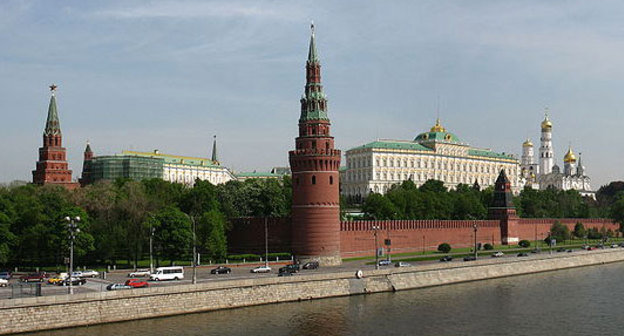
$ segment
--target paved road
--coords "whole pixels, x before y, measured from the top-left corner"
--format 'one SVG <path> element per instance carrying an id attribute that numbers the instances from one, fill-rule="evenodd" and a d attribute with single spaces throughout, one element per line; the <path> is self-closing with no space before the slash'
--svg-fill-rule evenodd
<path id="1" fill-rule="evenodd" d="M 250 271 L 254 266 L 247 265 L 243 266 L 229 265 L 233 271 L 229 274 L 210 274 L 210 270 L 216 266 L 203 266 L 197 268 L 197 275 L 198 283 L 206 282 L 253 278 L 276 277 L 279 269 L 284 264 L 272 265 L 272 273 L 251 273 Z M 129 279 L 127 271 L 115 271 L 107 274 L 107 279 L 88 279 L 86 284 L 82 286 L 74 286 L 74 293 L 96 292 L 105 291 L 108 284 L 115 283 L 122 283 Z M 354 272 L 358 270 L 375 270 L 375 265 L 366 265 L 370 260 L 344 262 L 341 266 L 329 267 L 324 267 L 314 270 L 301 270 L 300 274 L 305 274 L 345 272 Z M 27 297 L 33 295 L 28 293 L 28 289 L 24 289 L 20 295 L 20 288 L 5 287 L 0 289 L 0 299 L 8 299 L 12 297 Z M 185 267 L 185 279 L 177 281 L 164 281 L 160 282 L 150 281 L 150 286 L 167 286 L 191 283 L 192 267 Z M 42 296 L 67 294 L 69 288 L 62 286 L 51 285 L 44 282 L 42 286 Z M 569 255 L 565 252 L 558 253 L 553 251 L 551 256 L 547 250 L 537 254 L 529 253 L 528 259 L 545 258 Z M 501 257 L 496 259 L 489 256 L 480 257 L 479 260 L 488 259 L 492 262 L 502 262 L 511 258 L 517 259 L 517 252 L 510 252 Z M 440 263 L 437 259 L 427 261 L 409 262 L 414 266 L 425 269 Z M 462 257 L 457 257 L 452 261 L 447 263 L 448 267 L 468 266 L 472 263 L 463 262 Z M 576 249 L 573 253 L 593 253 L 590 251 L 585 251 Z M 18 283 L 16 279 L 11 279 L 10 284 Z M 382 266 L 387 268 L 392 266 Z"/>

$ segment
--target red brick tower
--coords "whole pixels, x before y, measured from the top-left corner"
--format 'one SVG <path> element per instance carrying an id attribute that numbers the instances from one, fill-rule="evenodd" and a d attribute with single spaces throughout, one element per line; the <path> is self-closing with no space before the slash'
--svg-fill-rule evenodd
<path id="1" fill-rule="evenodd" d="M 312 31 L 306 68 L 306 78 L 305 93 L 301 99 L 301 114 L 299 120 L 299 135 L 296 139 L 296 149 L 289 152 L 289 156 L 293 179 L 293 201 L 292 210 L 293 232 L 293 251 L 299 260 L 317 260 L 324 265 L 337 265 L 341 263 L 340 252 L 339 175 L 340 151 L 334 149 L 334 139 L 330 134 L 330 121 L 327 115 L 327 100 L 321 84 L 320 64 L 315 44 L 314 25 Z"/>
<path id="2" fill-rule="evenodd" d="M 32 171 L 33 177 L 33 183 L 41 185 L 48 184 L 54 184 L 61 185 L 69 189 L 73 189 L 77 187 L 77 183 L 72 182 L 72 171 L 68 169 L 68 164 L 66 160 L 66 150 L 62 145 L 62 137 L 55 96 L 55 92 L 57 85 L 50 85 L 51 94 L 46 125 L 43 136 L 43 147 L 39 148 L 39 159 L 36 164 L 36 170 Z"/>
<path id="3" fill-rule="evenodd" d="M 489 209 L 489 218 L 492 219 L 500 220 L 501 232 L 501 239 L 503 244 L 511 244 L 518 243 L 519 237 L 517 226 L 518 226 L 518 219 L 515 208 L 513 204 L 513 196 L 511 190 L 511 184 L 504 170 L 501 170 L 499 175 L 495 183 L 493 197 L 491 205 Z"/>
<path id="4" fill-rule="evenodd" d="M 90 144 L 88 140 L 86 146 L 84 153 L 83 154 L 83 167 L 81 177 L 79 180 L 80 186 L 83 187 L 91 182 L 90 177 L 91 170 L 90 167 L 92 158 L 93 160 L 94 154 L 90 146 Z"/>

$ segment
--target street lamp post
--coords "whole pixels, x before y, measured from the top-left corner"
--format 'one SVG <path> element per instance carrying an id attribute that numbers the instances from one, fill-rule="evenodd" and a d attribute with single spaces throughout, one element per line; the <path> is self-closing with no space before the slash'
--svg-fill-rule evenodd
<path id="1" fill-rule="evenodd" d="M 193 269 L 192 280 L 192 284 L 196 284 L 197 280 L 197 272 L 196 268 L 197 264 L 197 260 L 196 241 L 196 227 L 195 220 L 193 216 L 189 216 L 191 220 L 192 224 L 193 236 Z"/>
<path id="2" fill-rule="evenodd" d="M 476 223 L 473 224 L 474 234 L 474 254 L 475 260 L 477 257 L 477 225 Z"/>
<path id="3" fill-rule="evenodd" d="M 373 225 L 372 228 L 374 231 L 375 249 L 374 254 L 375 252 L 375 269 L 379 269 L 378 254 L 378 243 L 377 234 L 377 230 L 379 230 L 379 226 L 375 225 Z"/>
<path id="4" fill-rule="evenodd" d="M 69 280 L 69 295 L 73 294 L 73 280 L 72 282 L 73 264 L 74 241 L 76 237 L 76 234 L 80 232 L 78 225 L 81 219 L 77 216 L 72 219 L 68 216 L 64 218 L 67 223 L 69 233 L 70 247 L 70 264 L 68 282 Z"/>
<path id="5" fill-rule="evenodd" d="M 152 274 L 154 273 L 153 254 L 153 237 L 155 232 L 155 228 L 153 227 L 151 221 L 150 224 L 150 236 L 149 240 L 150 256 L 150 274 Z"/>
<path id="6" fill-rule="evenodd" d="M 267 218 L 266 216 L 264 221 L 265 237 L 265 266 L 268 267 L 268 229 L 267 222 Z"/>

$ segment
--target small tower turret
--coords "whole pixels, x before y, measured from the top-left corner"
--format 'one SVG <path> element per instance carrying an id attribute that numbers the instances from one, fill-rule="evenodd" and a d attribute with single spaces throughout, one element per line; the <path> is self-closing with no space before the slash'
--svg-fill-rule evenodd
<path id="1" fill-rule="evenodd" d="M 216 164 L 219 164 L 217 152 L 217 136 L 215 135 L 214 134 L 213 139 L 212 155 L 211 158 L 212 162 Z"/>

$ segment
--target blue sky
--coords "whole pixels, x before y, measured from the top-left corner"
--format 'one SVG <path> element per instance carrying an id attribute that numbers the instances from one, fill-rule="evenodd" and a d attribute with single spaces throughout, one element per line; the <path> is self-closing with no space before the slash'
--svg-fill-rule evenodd
<path id="1" fill-rule="evenodd" d="M 0 181 L 30 180 L 41 141 L 49 98 L 48 85 L 56 82 L 61 125 L 71 167 L 76 178 L 82 166 L 82 152 L 88 139 L 97 154 L 111 154 L 126 149 L 164 152 L 192 156 L 210 156 L 212 136 L 218 135 L 220 161 L 237 171 L 264 170 L 288 164 L 287 151 L 294 147 L 309 37 L 309 21 L 315 22 L 324 83 L 337 147 L 344 150 L 379 138 L 410 139 L 433 125 L 438 110 L 444 126 L 472 145 L 520 155 L 521 143 L 528 137 L 539 144 L 539 125 L 547 105 L 554 124 L 554 148 L 559 165 L 569 144 L 581 153 L 594 187 L 623 178 L 620 167 L 624 165 L 623 135 L 624 21 L 620 20 L 624 5 L 617 1 L 564 1 L 218 1 L 7 1 L 0 2 L 0 152 L 4 157 L 0 170 Z"/>

